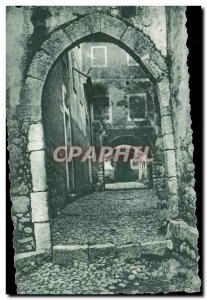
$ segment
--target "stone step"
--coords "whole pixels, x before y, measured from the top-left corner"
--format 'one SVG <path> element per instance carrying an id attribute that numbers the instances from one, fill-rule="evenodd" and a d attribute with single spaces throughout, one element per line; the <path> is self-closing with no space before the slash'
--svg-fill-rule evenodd
<path id="1" fill-rule="evenodd" d="M 160 257 L 164 256 L 168 253 L 173 249 L 173 244 L 171 240 L 160 240 L 156 241 L 151 241 L 132 244 L 121 245 L 117 246 L 114 244 L 106 243 L 108 244 L 86 245 L 57 245 L 53 247 L 53 263 L 63 265 L 68 265 L 72 264 L 76 261 L 86 263 L 92 263 L 96 262 L 99 258 L 117 258 L 128 259 L 139 258 L 151 255 Z"/>
<path id="2" fill-rule="evenodd" d="M 141 243 L 141 248 L 142 256 L 147 255 L 165 256 L 167 253 L 173 249 L 173 244 L 172 240 L 165 240 L 161 241 L 153 241 L 145 242 Z"/>

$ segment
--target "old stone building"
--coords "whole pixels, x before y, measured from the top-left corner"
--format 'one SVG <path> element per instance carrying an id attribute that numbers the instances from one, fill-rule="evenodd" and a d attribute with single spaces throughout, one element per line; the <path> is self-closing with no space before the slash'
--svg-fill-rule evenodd
<path id="1" fill-rule="evenodd" d="M 83 68 L 86 73 L 89 69 L 93 84 L 94 94 L 93 106 L 94 142 L 103 146 L 107 146 L 116 147 L 121 145 L 142 146 L 144 149 L 147 145 L 152 148 L 156 135 L 155 131 L 156 99 L 153 83 L 138 63 L 124 50 L 113 43 L 95 42 L 91 43 L 89 42 L 82 45 L 83 61 Z M 130 169 L 129 162 L 125 164 L 118 162 L 116 168 L 115 180 L 120 181 L 133 181 L 138 179 L 138 171 L 134 172 Z M 100 132 L 96 133 L 96 127 L 102 127 L 102 133 L 100 138 Z"/>
<path id="2" fill-rule="evenodd" d="M 68 53 L 63 56 L 55 65 L 48 76 L 43 93 L 43 113 L 45 121 L 43 125 L 45 133 L 46 155 L 46 167 L 48 175 L 48 188 L 51 205 L 52 210 L 56 209 L 69 201 L 70 197 L 75 193 L 79 195 L 91 190 L 91 179 L 92 175 L 88 164 L 75 161 L 68 163 L 65 160 L 59 163 L 55 161 L 53 156 L 55 149 L 61 146 L 65 146 L 68 148 L 72 145 L 78 145 L 83 148 L 91 145 L 91 138 L 90 103 L 85 94 L 84 89 L 87 90 L 87 78 L 83 78 L 78 71 L 80 68 L 80 49 L 76 47 Z M 63 157 L 68 156 L 68 153 L 64 153 Z"/>
<path id="3" fill-rule="evenodd" d="M 193 153 L 189 98 L 186 39 L 187 41 L 185 7 L 7 7 L 7 121 L 9 137 L 12 218 L 14 226 L 14 241 L 16 252 L 16 263 L 29 265 L 51 254 L 54 245 L 51 236 L 53 216 L 61 216 L 61 210 L 80 196 L 104 190 L 105 179 L 103 163 L 81 162 L 77 160 L 56 162 L 53 157 L 55 149 L 61 146 L 66 148 L 62 155 L 67 158 L 69 146 L 79 146 L 83 149 L 94 145 L 98 150 L 102 146 L 110 146 L 114 148 L 121 146 L 149 146 L 153 162 L 149 164 L 146 187 L 154 189 L 157 199 L 157 213 L 160 224 L 167 234 L 166 238 L 174 243 L 173 251 L 180 257 L 185 256 L 197 266 L 197 243 L 198 233 L 196 228 Z M 128 164 L 117 163 L 115 173 L 116 181 L 140 181 L 138 171 L 132 172 Z"/>

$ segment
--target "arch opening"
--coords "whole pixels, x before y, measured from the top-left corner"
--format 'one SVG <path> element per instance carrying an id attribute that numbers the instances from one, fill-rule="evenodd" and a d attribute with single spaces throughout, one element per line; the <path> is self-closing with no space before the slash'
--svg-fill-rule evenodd
<path id="1" fill-rule="evenodd" d="M 83 43 L 87 44 L 92 43 L 108 43 L 113 45 L 117 45 L 134 60 L 135 64 L 138 64 L 146 75 L 146 80 L 152 84 L 151 93 L 154 93 L 154 108 L 155 116 L 153 116 L 154 127 L 150 125 L 152 134 L 152 138 L 149 142 L 154 145 L 161 143 L 157 148 L 159 153 L 157 156 L 161 167 L 165 167 L 168 173 L 170 168 L 165 162 L 165 153 L 163 150 L 163 145 L 162 136 L 168 134 L 173 134 L 163 132 L 162 121 L 167 118 L 171 125 L 169 102 L 169 84 L 165 67 L 162 56 L 157 51 L 161 64 L 161 68 L 156 60 L 151 66 L 152 59 L 143 53 L 137 47 L 133 48 L 134 44 L 126 45 L 126 39 L 125 38 L 128 34 L 128 27 L 125 27 L 119 38 L 110 35 L 102 29 L 101 34 L 99 31 L 83 34 L 81 30 L 76 35 L 75 40 L 71 42 L 68 36 L 65 28 L 59 30 L 52 34 L 45 43 L 41 46 L 41 50 L 37 53 L 30 66 L 25 85 L 25 91 L 23 99 L 23 105 L 26 100 L 28 105 L 35 105 L 37 109 L 31 119 L 34 126 L 41 125 L 45 126 L 45 113 L 49 113 L 45 107 L 45 112 L 42 111 L 42 96 L 46 88 L 48 79 L 59 61 L 64 60 L 64 56 Z M 65 146 L 67 138 L 65 135 L 66 123 L 69 122 L 68 131 L 72 142 L 73 136 L 71 128 L 78 130 L 78 124 L 70 124 L 70 114 L 67 99 L 70 94 L 62 85 L 61 90 L 61 103 L 59 103 L 59 108 L 63 116 L 63 126 L 64 137 L 63 146 Z M 94 173 L 94 165 L 89 163 L 85 169 L 88 175 L 90 190 L 94 189 L 93 173 L 98 180 L 95 185 L 102 189 L 104 180 L 104 170 L 103 165 L 98 165 L 97 169 Z M 76 169 L 75 165 L 65 166 L 63 169 L 67 176 L 67 180 L 64 184 L 65 188 L 73 200 L 76 196 L 75 185 L 75 176 L 69 176 Z M 98 119 L 94 126 L 96 127 L 95 142 L 93 133 L 89 139 L 84 141 L 87 146 L 91 145 L 93 139 L 93 144 L 100 147 L 103 143 L 105 133 Z M 81 75 L 79 72 L 80 77 L 85 77 L 83 88 L 84 93 L 90 98 L 93 93 L 91 90 L 91 79 L 90 68 Z M 45 192 L 45 197 L 47 198 L 47 192 L 48 188 L 45 182 L 48 181 L 48 162 L 46 161 L 47 172 L 45 172 L 44 178 L 40 178 L 39 183 L 40 188 L 33 188 L 34 193 L 40 190 Z M 45 168 L 45 153 L 48 158 L 44 145 L 40 150 L 42 151 L 42 167 Z M 95 128 L 91 128 L 90 120 L 85 120 L 85 130 L 93 132 Z M 142 94 L 138 98 L 136 94 L 136 98 L 131 100 L 132 103 L 137 101 L 144 104 L 144 98 Z M 45 144 L 47 144 L 49 139 L 45 129 L 44 132 Z M 173 202 L 172 215 L 177 215 L 177 210 Z M 144 129 L 143 136 L 148 136 L 149 128 Z M 128 114 L 129 119 L 136 118 L 134 115 Z M 129 80 L 125 80 L 125 85 L 129 87 Z M 143 117 L 137 111 L 137 119 Z M 176 177 L 175 173 L 166 175 Z M 55 46 L 51 51 L 51 42 Z M 119 128 L 118 135 L 124 128 Z M 162 173 L 162 181 L 166 181 Z M 52 178 L 48 186 L 52 186 Z M 91 110 L 90 102 L 87 109 Z M 55 176 L 60 179 L 60 173 Z M 153 46 L 150 41 L 150 50 Z M 54 136 L 58 134 L 54 130 Z M 45 205 L 48 205 L 48 198 Z M 175 143 L 172 139 L 171 144 Z M 31 154 L 34 154 L 31 148 Z M 78 143 L 84 142 L 79 140 Z M 174 156 L 174 150 L 169 149 L 173 152 Z M 110 129 L 108 135 L 111 134 Z M 147 54 L 149 49 L 146 49 Z"/>
<path id="2" fill-rule="evenodd" d="M 100 150 L 102 146 L 109 146 L 113 148 L 125 144 L 132 146 L 141 147 L 142 151 L 148 146 L 152 152 L 156 138 L 155 121 L 155 116 L 159 109 L 159 104 L 157 100 L 154 83 L 139 63 L 122 48 L 105 34 L 96 34 L 79 40 L 71 47 L 67 48 L 57 60 L 49 72 L 44 86 L 42 106 L 44 134 L 45 132 L 47 178 L 49 190 L 50 207 L 60 208 L 76 197 L 92 191 L 98 187 L 102 189 L 107 188 L 107 183 L 124 182 L 131 184 L 131 188 L 147 188 L 153 186 L 152 169 L 152 164 L 146 163 L 132 166 L 131 156 L 126 163 L 120 160 L 112 166 L 109 161 L 101 165 L 96 162 L 82 162 L 75 159 L 68 163 L 64 161 L 58 164 L 51 154 L 58 146 L 67 147 L 65 155 L 69 156 L 70 146 L 79 146 L 83 152 L 87 152 L 88 147 L 93 146 Z M 54 89 L 54 82 L 58 85 L 58 89 Z"/>

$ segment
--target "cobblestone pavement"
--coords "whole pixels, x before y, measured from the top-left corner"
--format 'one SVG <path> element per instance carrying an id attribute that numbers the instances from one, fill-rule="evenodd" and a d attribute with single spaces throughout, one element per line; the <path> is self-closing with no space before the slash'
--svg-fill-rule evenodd
<path id="1" fill-rule="evenodd" d="M 140 241 L 145 241 L 159 239 L 159 240 L 163 238 L 158 231 L 159 226 L 157 216 L 157 208 L 156 203 L 157 199 L 154 190 L 123 190 L 121 191 L 110 191 L 96 192 L 83 197 L 68 205 L 60 214 L 60 216 L 52 220 L 53 244 L 89 244 L 106 243 L 110 242 L 119 245 L 119 244 L 134 243 Z"/>
<path id="2" fill-rule="evenodd" d="M 194 267 L 180 261 L 174 257 L 157 257 L 156 258 L 150 257 L 143 257 L 139 259 L 125 260 L 121 258 L 101 258 L 94 263 L 87 264 L 76 261 L 72 265 L 64 266 L 60 266 L 51 262 L 44 262 L 40 267 L 34 266 L 33 270 L 24 269 L 18 270 L 16 275 L 17 291 L 18 294 L 37 295 L 49 294 L 68 295 L 97 295 L 122 294 L 165 293 L 180 291 L 192 292 L 192 290 L 199 291 L 200 282 Z M 156 197 L 153 190 L 129 190 L 127 191 L 106 191 L 85 196 L 70 205 L 60 213 L 60 217 L 53 220 L 53 242 L 57 244 L 70 244 L 112 242 L 117 244 L 124 243 L 159 239 L 164 238 L 159 235 L 158 230 L 158 226 L 156 204 Z"/>
<path id="3" fill-rule="evenodd" d="M 131 294 L 154 293 L 167 293 L 173 291 L 184 291 L 188 292 L 193 290 L 198 291 L 200 280 L 194 275 L 196 271 L 192 268 L 184 266 L 177 260 L 172 258 L 170 259 L 163 259 L 159 261 L 152 261 L 143 259 L 139 260 L 124 261 L 120 259 L 115 259 L 111 260 L 101 259 L 95 264 L 86 264 L 75 262 L 73 267 L 63 267 L 49 262 L 45 263 L 40 267 L 29 274 L 21 275 L 16 276 L 18 294 L 81 294 L 85 295 L 100 294 Z"/>

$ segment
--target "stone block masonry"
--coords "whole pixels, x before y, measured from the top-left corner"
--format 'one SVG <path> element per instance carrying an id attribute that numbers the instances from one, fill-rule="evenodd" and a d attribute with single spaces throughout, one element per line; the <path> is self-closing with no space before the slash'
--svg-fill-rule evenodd
<path id="1" fill-rule="evenodd" d="M 28 147 L 28 151 L 34 151 L 41 150 L 45 148 L 44 141 L 43 125 L 40 123 L 36 123 L 38 124 L 32 124 L 29 129 L 28 140 L 29 140 Z"/>
<path id="2" fill-rule="evenodd" d="M 116 251 L 117 257 L 128 259 L 133 258 L 140 258 L 141 256 L 141 249 L 140 244 L 129 244 L 127 245 L 123 245 L 116 247 Z"/>
<path id="3" fill-rule="evenodd" d="M 132 259 L 136 259 L 141 258 L 146 256 L 151 256 L 164 257 L 173 250 L 173 242 L 170 240 L 165 240 L 161 241 L 152 241 L 134 244 L 129 244 L 116 246 L 115 244 L 106 243 L 108 244 L 86 245 L 58 245 L 53 247 L 53 261 L 55 264 L 66 265 L 70 265 L 76 262 L 93 263 L 97 261 L 102 258 L 113 258 Z"/>
<path id="4" fill-rule="evenodd" d="M 34 223 L 34 232 L 36 240 L 36 251 L 43 251 L 47 252 L 50 251 L 51 245 L 50 229 L 50 225 L 49 222 L 44 222 L 40 223 Z"/>
<path id="5" fill-rule="evenodd" d="M 115 257 L 115 246 L 113 244 L 107 243 L 109 244 L 101 244 L 90 246 L 89 247 L 89 261 L 92 262 L 97 260 L 102 257 Z"/>
<path id="6" fill-rule="evenodd" d="M 45 165 L 45 152 L 42 150 L 38 151 L 35 151 L 31 152 L 30 156 L 31 164 L 32 179 L 33 187 L 34 192 L 45 191 L 47 188 L 46 172 Z"/>
<path id="7" fill-rule="evenodd" d="M 59 245 L 53 247 L 53 259 L 54 263 L 62 265 L 72 264 L 75 261 L 86 262 L 87 264 L 88 260 L 88 245 L 69 245 L 63 246 Z"/>
<path id="8" fill-rule="evenodd" d="M 165 240 L 163 241 L 153 241 L 141 243 L 141 247 L 142 255 L 151 255 L 162 256 L 166 255 L 168 250 L 172 250 L 173 248 L 173 244 L 171 240 Z"/>
<path id="9" fill-rule="evenodd" d="M 31 199 L 32 217 L 32 221 L 35 222 L 45 222 L 49 220 L 48 206 L 47 203 L 47 192 L 38 192 L 36 193 L 31 193 Z"/>

